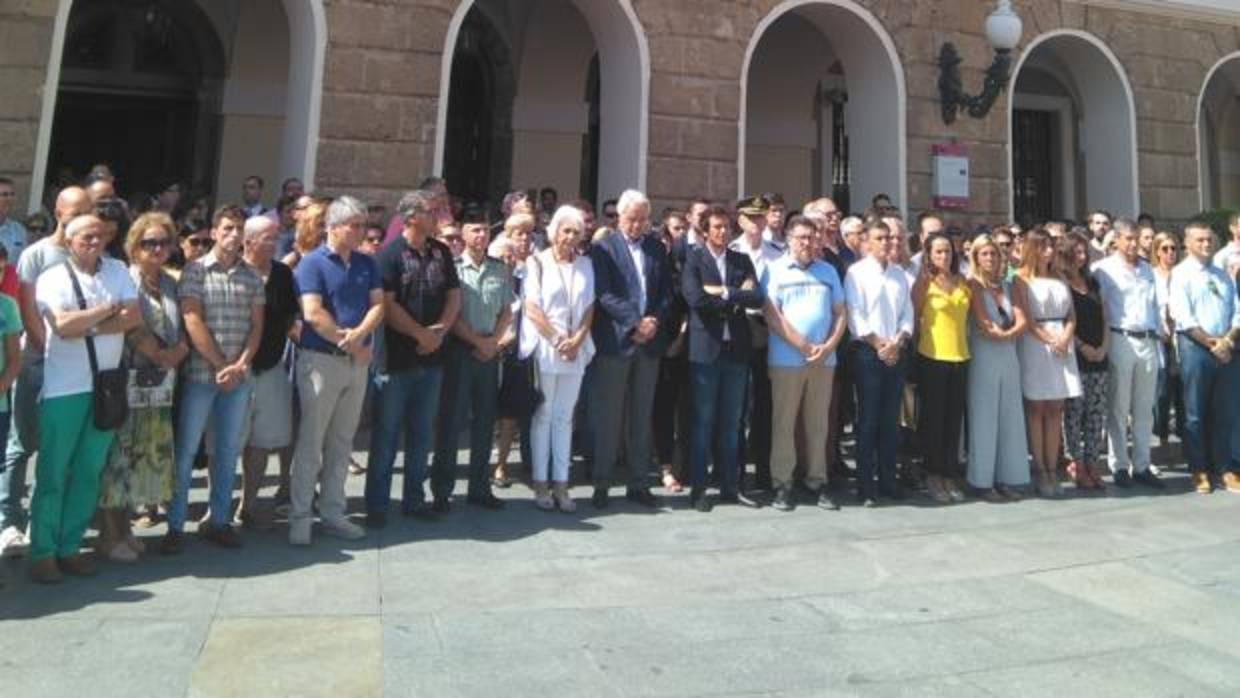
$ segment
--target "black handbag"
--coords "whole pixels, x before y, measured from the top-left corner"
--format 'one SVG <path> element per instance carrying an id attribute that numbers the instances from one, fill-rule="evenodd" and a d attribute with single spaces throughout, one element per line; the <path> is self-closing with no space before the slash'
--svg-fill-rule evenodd
<path id="1" fill-rule="evenodd" d="M 512 356 L 503 362 L 497 409 L 502 417 L 524 420 L 531 418 L 546 398 L 538 386 L 536 360 L 532 357 L 522 359 Z"/>
<path id="2" fill-rule="evenodd" d="M 128 415 L 128 394 L 129 374 L 127 370 L 121 367 L 100 371 L 93 337 L 87 334 L 85 341 L 93 380 L 92 401 L 94 426 L 103 431 L 118 429 L 125 421 Z M 69 262 L 65 260 L 64 264 L 69 275 L 80 310 L 87 310 L 85 299 L 79 282 Z"/>

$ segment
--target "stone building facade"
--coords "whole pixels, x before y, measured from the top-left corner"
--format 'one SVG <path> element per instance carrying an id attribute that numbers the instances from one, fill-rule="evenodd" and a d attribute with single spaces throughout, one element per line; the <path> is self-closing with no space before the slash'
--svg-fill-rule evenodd
<path id="1" fill-rule="evenodd" d="M 202 0 L 202 19 L 184 15 L 180 22 L 209 22 L 222 48 L 217 69 L 196 68 L 199 136 L 197 179 L 219 199 L 235 196 L 241 172 L 302 177 L 319 190 L 354 192 L 388 204 L 424 176 L 470 163 L 489 174 L 479 191 L 557 183 L 562 197 L 608 198 L 625 186 L 641 186 L 662 206 L 700 195 L 727 202 L 748 191 L 783 190 L 793 199 L 845 190 L 856 210 L 881 191 L 909 213 L 933 205 L 933 150 L 938 144 L 964 146 L 970 168 L 963 220 L 1005 221 L 1022 208 L 1054 217 L 1077 217 L 1096 205 L 1130 215 L 1144 210 L 1163 220 L 1183 220 L 1203 209 L 1240 204 L 1240 8 L 1235 0 L 1016 0 L 1011 4 L 1025 24 L 1007 87 L 985 116 L 944 123 L 938 92 L 940 46 L 951 41 L 959 50 L 963 88 L 977 92 L 994 55 L 983 29 L 995 3 L 984 0 Z M 76 74 L 72 95 L 90 94 L 90 72 L 66 68 L 84 52 L 75 52 L 74 8 L 85 0 L 0 0 L 0 173 L 18 180 L 19 196 L 33 205 L 58 170 L 56 121 L 68 112 L 64 79 Z"/>

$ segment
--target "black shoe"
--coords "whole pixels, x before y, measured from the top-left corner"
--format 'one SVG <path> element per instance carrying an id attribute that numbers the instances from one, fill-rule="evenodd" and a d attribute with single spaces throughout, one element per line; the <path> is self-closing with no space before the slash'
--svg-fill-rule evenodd
<path id="1" fill-rule="evenodd" d="M 591 498 L 591 502 L 594 508 L 600 510 L 608 508 L 609 504 L 609 493 L 607 488 L 596 487 Z"/>
<path id="2" fill-rule="evenodd" d="M 1133 479 L 1127 469 L 1114 472 L 1113 481 L 1115 486 L 1123 488 L 1127 488 L 1131 487 L 1132 481 Z"/>
<path id="3" fill-rule="evenodd" d="M 183 548 L 183 536 L 182 532 L 169 529 L 163 538 L 159 547 L 160 554 L 165 555 L 177 555 L 181 553 Z"/>
<path id="4" fill-rule="evenodd" d="M 647 488 L 631 488 L 626 491 L 625 497 L 627 501 L 633 502 L 647 508 L 654 508 L 658 506 L 658 500 Z"/>
<path id="5" fill-rule="evenodd" d="M 365 527 L 373 529 L 381 529 L 385 527 L 387 523 L 387 517 L 385 512 L 381 511 L 371 511 L 366 514 L 365 523 Z"/>
<path id="6" fill-rule="evenodd" d="M 713 507 L 706 492 L 695 493 L 690 495 L 690 502 L 695 511 L 702 513 L 710 513 Z"/>
<path id="7" fill-rule="evenodd" d="M 1154 489 L 1165 489 L 1165 483 L 1156 475 L 1151 470 L 1147 469 L 1132 475 L 1131 479 L 1135 482 Z"/>
<path id="8" fill-rule="evenodd" d="M 827 488 L 823 487 L 819 492 L 817 500 L 817 505 L 819 508 L 831 511 L 840 511 L 840 504 L 827 492 Z"/>
<path id="9" fill-rule="evenodd" d="M 755 509 L 762 507 L 758 502 L 747 496 L 738 492 L 724 493 L 720 496 L 720 502 L 723 503 L 737 505 Z"/>
<path id="10" fill-rule="evenodd" d="M 426 522 L 436 521 L 438 516 L 433 508 L 425 502 L 419 501 L 411 507 L 402 510 L 402 515 L 406 517 Z"/>
<path id="11" fill-rule="evenodd" d="M 433 502 L 431 509 L 435 514 L 448 514 L 451 510 L 451 501 L 449 497 L 436 497 Z"/>
<path id="12" fill-rule="evenodd" d="M 467 497 L 467 504 L 478 506 L 491 510 L 501 510 L 506 507 L 506 503 L 501 499 L 495 496 L 493 493 L 488 492 L 482 495 Z"/>
<path id="13" fill-rule="evenodd" d="M 795 507 L 790 489 L 786 487 L 780 487 L 776 489 L 771 505 L 776 511 L 787 512 L 793 511 Z"/>
<path id="14" fill-rule="evenodd" d="M 242 547 L 242 542 L 240 537 L 230 525 L 218 526 L 206 524 L 200 528 L 200 534 L 205 540 L 223 548 L 232 549 L 236 549 Z"/>

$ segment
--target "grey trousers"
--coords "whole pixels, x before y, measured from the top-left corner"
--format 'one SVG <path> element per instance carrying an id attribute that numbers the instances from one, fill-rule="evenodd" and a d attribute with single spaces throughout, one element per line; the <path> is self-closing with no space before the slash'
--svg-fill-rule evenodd
<path id="1" fill-rule="evenodd" d="M 291 471 L 291 505 L 290 520 L 311 518 L 316 483 L 319 488 L 318 510 L 323 521 L 337 521 L 345 517 L 347 505 L 345 490 L 348 463 L 365 395 L 368 376 L 368 365 L 349 358 L 302 350 L 297 359 L 297 378 L 301 411 L 301 419 Z"/>
<path id="2" fill-rule="evenodd" d="M 647 488 L 647 478 L 652 466 L 652 410 L 660 359 L 639 351 L 628 357 L 601 355 L 595 357 L 593 381 L 590 392 L 593 438 L 592 471 L 594 487 L 603 488 L 611 487 L 622 436 L 624 440 L 625 459 L 629 474 L 628 488 Z"/>

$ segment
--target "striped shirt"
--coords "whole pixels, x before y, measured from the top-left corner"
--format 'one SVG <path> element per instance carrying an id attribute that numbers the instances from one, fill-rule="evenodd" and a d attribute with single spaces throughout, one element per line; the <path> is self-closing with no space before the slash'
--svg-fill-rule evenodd
<path id="1" fill-rule="evenodd" d="M 182 272 L 178 292 L 179 300 L 194 299 L 200 302 L 204 320 L 220 352 L 230 360 L 238 355 L 244 347 L 251 328 L 252 307 L 265 305 L 265 289 L 260 275 L 240 258 L 231 268 L 222 268 L 212 251 L 199 260 L 186 265 Z M 205 358 L 195 348 L 191 353 L 185 377 L 191 382 L 214 384 L 214 372 Z"/>

